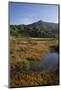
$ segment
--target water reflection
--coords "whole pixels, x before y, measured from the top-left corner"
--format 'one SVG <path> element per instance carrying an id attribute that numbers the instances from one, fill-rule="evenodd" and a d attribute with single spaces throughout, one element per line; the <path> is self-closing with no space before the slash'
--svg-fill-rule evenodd
<path id="1" fill-rule="evenodd" d="M 35 71 L 52 71 L 58 69 L 58 53 L 54 52 L 52 53 L 48 53 L 43 60 L 39 61 L 36 61 L 35 63 L 31 65 L 30 70 Z"/>

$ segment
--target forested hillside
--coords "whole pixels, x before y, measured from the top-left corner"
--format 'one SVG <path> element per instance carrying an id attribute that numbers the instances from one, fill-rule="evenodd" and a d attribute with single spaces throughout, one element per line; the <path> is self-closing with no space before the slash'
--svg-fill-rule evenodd
<path id="1" fill-rule="evenodd" d="M 40 20 L 40 21 L 27 25 L 10 25 L 10 34 L 11 36 L 20 37 L 33 37 L 46 38 L 57 38 L 58 36 L 58 24 L 54 23 L 52 23 L 44 22 Z"/>

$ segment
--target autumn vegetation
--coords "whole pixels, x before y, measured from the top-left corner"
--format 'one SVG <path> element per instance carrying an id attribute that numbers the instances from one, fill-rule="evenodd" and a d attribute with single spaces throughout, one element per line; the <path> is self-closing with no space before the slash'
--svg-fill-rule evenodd
<path id="1" fill-rule="evenodd" d="M 28 86 L 32 86 L 47 85 L 57 85 L 59 82 L 59 75 L 57 70 L 53 72 L 48 72 L 34 71 L 30 70 L 31 65 L 34 64 L 38 59 L 38 61 L 43 60 L 43 59 L 45 56 L 49 51 L 49 47 L 52 45 L 56 45 L 58 44 L 58 40 L 57 40 L 54 38 L 44 38 L 46 39 L 42 38 L 38 38 L 40 39 L 36 38 L 35 39 L 33 38 L 17 38 L 11 37 L 10 40 L 10 68 L 9 66 L 10 70 L 10 87 L 17 87 Z"/>

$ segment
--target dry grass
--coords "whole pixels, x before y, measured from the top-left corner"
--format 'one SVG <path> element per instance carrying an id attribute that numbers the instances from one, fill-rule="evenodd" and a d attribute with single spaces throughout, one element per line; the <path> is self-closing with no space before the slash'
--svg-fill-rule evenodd
<path id="1" fill-rule="evenodd" d="M 59 77 L 56 71 L 54 72 L 49 72 L 51 73 L 45 72 L 20 72 L 22 73 L 18 72 L 17 74 L 17 72 L 13 75 L 11 80 L 10 81 L 10 85 L 11 87 L 15 87 L 28 86 L 33 86 L 46 85 L 55 85 L 59 84 L 59 78 L 57 77 Z"/>
<path id="2" fill-rule="evenodd" d="M 58 75 L 56 73 L 50 74 L 52 73 L 48 73 L 42 72 L 44 73 L 38 72 L 40 73 L 36 72 L 25 72 L 25 70 L 27 70 L 31 67 L 29 66 L 35 62 L 37 61 L 35 60 L 43 60 L 41 59 L 45 57 L 44 56 L 49 52 L 49 47 L 50 45 L 54 45 L 58 43 L 58 42 L 57 40 L 52 38 L 53 39 L 45 38 L 47 39 L 40 38 L 42 39 L 35 38 L 37 39 L 31 38 L 30 39 L 24 38 L 11 38 L 10 41 L 10 75 L 11 73 L 10 78 L 10 87 L 16 87 L 25 86 L 29 86 L 44 85 L 50 85 L 57 84 L 58 82 Z"/>
<path id="3" fill-rule="evenodd" d="M 31 58 L 31 57 L 35 59 L 36 60 L 41 60 L 43 56 L 47 53 L 48 53 L 49 48 L 48 50 L 49 46 L 49 45 L 54 44 L 56 43 L 56 39 L 55 41 L 54 39 L 49 41 L 47 38 L 47 40 L 43 40 L 43 39 L 40 41 L 39 42 L 37 38 L 36 42 L 34 39 L 21 39 L 15 38 L 15 39 L 10 41 L 10 46 L 11 58 L 12 56 L 14 60 L 15 57 L 15 61 L 18 60 L 16 61 L 21 60 L 23 61 L 25 58 L 25 61 L 27 57 Z"/>

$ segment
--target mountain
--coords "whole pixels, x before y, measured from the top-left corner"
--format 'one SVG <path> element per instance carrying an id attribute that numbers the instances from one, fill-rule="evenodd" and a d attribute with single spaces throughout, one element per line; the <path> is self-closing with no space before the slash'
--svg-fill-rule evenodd
<path id="1" fill-rule="evenodd" d="M 58 37 L 58 30 L 59 32 L 58 28 L 58 24 L 54 23 L 52 23 L 44 22 L 40 20 L 40 21 L 27 25 L 10 25 L 10 34 L 13 36 L 26 37 L 37 37 L 41 38 L 39 37 L 46 38 L 54 38 Z"/>

